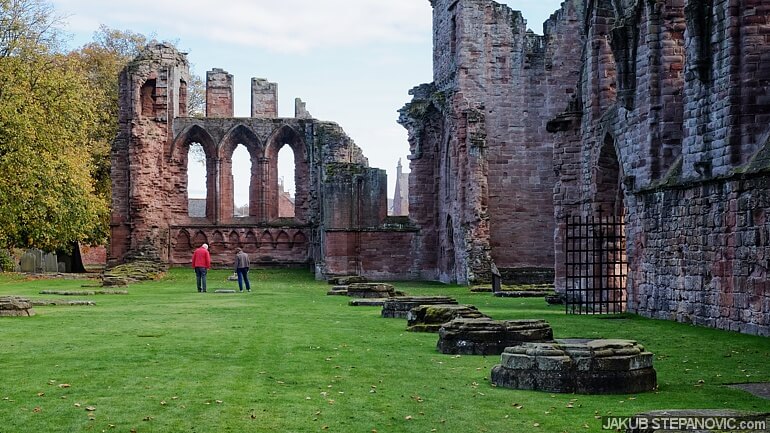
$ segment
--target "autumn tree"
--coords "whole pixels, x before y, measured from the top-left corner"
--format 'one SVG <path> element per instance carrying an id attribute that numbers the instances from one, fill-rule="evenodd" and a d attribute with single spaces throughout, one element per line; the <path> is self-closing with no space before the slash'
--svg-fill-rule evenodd
<path id="1" fill-rule="evenodd" d="M 0 0 L 0 24 L 2 29 L 0 41 L 0 174 L 0 248 L 21 247 L 36 247 L 46 250 L 67 249 L 74 241 L 101 241 L 106 233 L 103 226 L 107 213 L 107 201 L 95 194 L 91 160 L 83 155 L 90 155 L 94 148 L 89 127 L 94 124 L 97 114 L 89 98 L 93 90 L 87 76 L 85 65 L 78 59 L 61 53 L 56 42 L 59 38 L 55 17 L 49 5 L 41 0 Z"/>
<path id="2" fill-rule="evenodd" d="M 108 202 L 111 198 L 110 163 L 110 154 L 111 144 L 118 132 L 118 94 L 119 88 L 118 77 L 120 72 L 140 51 L 147 44 L 147 36 L 129 31 L 114 30 L 102 25 L 95 34 L 92 42 L 71 53 L 70 56 L 82 64 L 93 91 L 90 102 L 95 114 L 94 124 L 89 125 L 89 138 L 92 144 L 90 156 L 92 167 L 92 174 L 97 194 Z M 106 231 L 108 222 L 104 221 Z"/>
<path id="3" fill-rule="evenodd" d="M 47 250 L 65 249 L 76 242 L 104 243 L 109 232 L 110 172 L 110 148 L 118 130 L 118 75 L 149 41 L 146 36 L 127 30 L 117 30 L 102 26 L 94 35 L 93 42 L 66 54 L 60 43 L 61 38 L 53 8 L 43 0 L 0 0 L 0 174 L 0 249 L 14 247 L 35 247 Z M 194 74 L 188 88 L 190 116 L 202 115 L 205 103 L 204 83 Z"/>

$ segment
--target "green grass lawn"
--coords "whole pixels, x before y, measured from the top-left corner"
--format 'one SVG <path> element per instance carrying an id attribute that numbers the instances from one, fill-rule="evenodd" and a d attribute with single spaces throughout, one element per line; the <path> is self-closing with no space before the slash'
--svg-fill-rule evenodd
<path id="1" fill-rule="evenodd" d="M 314 281 L 309 272 L 284 270 L 252 271 L 253 294 L 197 294 L 192 269 L 174 269 L 162 280 L 129 286 L 129 295 L 100 295 L 77 298 L 96 300 L 96 307 L 36 307 L 37 316 L 26 318 L 0 318 L 0 433 L 39 432 L 375 432 L 600 432 L 599 415 L 629 415 L 653 409 L 722 408 L 770 411 L 770 402 L 721 385 L 732 383 L 770 381 L 770 339 L 629 316 L 614 319 L 565 315 L 562 307 L 549 307 L 540 299 L 495 298 L 488 293 L 471 294 L 467 288 L 429 283 L 396 283 L 397 288 L 411 295 L 451 295 L 497 319 L 540 318 L 550 321 L 556 338 L 635 338 L 655 354 L 659 391 L 634 395 L 592 396 L 521 391 L 491 387 L 488 375 L 500 357 L 442 355 L 435 350 L 437 334 L 405 333 L 405 320 L 380 318 L 378 307 L 348 307 L 346 297 L 326 296 L 329 285 Z M 42 289 L 80 290 L 83 280 L 27 280 L 15 274 L 0 274 L 0 294 L 49 299 L 62 297 L 37 294 Z M 230 272 L 214 271 L 209 274 L 209 293 L 218 288 L 235 288 L 237 283 L 224 281 Z"/>

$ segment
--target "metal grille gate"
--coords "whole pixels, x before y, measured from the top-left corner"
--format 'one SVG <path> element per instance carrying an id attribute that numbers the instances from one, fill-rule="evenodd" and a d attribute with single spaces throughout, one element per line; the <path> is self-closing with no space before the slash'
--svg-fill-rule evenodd
<path id="1" fill-rule="evenodd" d="M 571 314 L 615 314 L 624 312 L 626 296 L 626 275 L 627 271 L 624 217 L 599 215 L 586 217 L 568 216 L 566 222 L 566 313 Z"/>

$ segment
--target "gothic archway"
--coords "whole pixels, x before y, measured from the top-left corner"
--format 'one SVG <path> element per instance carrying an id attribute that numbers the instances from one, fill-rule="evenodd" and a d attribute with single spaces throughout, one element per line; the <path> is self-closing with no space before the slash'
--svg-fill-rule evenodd
<path id="1" fill-rule="evenodd" d="M 307 219 L 307 204 L 309 193 L 309 165 L 307 159 L 306 145 L 301 135 L 293 128 L 284 124 L 273 132 L 267 142 L 265 153 L 265 161 L 267 165 L 267 171 L 266 184 L 263 190 L 266 198 L 266 220 L 276 220 L 279 216 L 279 185 L 277 160 L 278 154 L 282 147 L 288 145 L 292 149 L 294 156 L 294 180 L 296 191 L 294 199 L 294 219 L 298 222 L 304 223 Z"/>
<path id="2" fill-rule="evenodd" d="M 246 201 L 248 208 L 248 212 L 244 214 L 239 213 L 238 217 L 258 217 L 262 198 L 260 194 L 262 180 L 264 176 L 263 168 L 260 162 L 264 153 L 264 148 L 255 133 L 249 128 L 244 125 L 238 125 L 231 129 L 222 140 L 220 146 L 221 169 L 220 182 L 221 194 L 219 204 L 221 219 L 225 221 L 230 221 L 236 217 L 235 206 L 236 191 L 235 178 L 233 170 L 234 163 L 244 163 L 244 161 L 234 161 L 234 155 L 239 145 L 244 146 L 249 156 L 248 197 Z"/>

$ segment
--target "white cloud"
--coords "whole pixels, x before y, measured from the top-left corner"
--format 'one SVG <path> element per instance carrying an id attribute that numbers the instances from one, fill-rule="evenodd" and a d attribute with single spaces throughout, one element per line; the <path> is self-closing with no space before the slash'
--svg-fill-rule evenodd
<path id="1" fill-rule="evenodd" d="M 135 0 L 131 2 L 94 2 L 90 0 L 53 0 L 54 5 L 64 14 L 69 15 L 70 29 L 74 31 L 95 31 L 94 23 L 99 22 L 115 28 L 126 28 L 142 32 L 142 29 L 153 29 L 162 34 L 173 34 L 182 39 L 197 38 L 210 39 L 224 43 L 256 47 L 279 52 L 304 52 L 321 47 L 358 46 L 373 42 L 410 42 L 420 40 L 431 24 L 430 7 L 425 0 L 285 0 L 223 0 L 213 3 L 207 0 Z"/>

